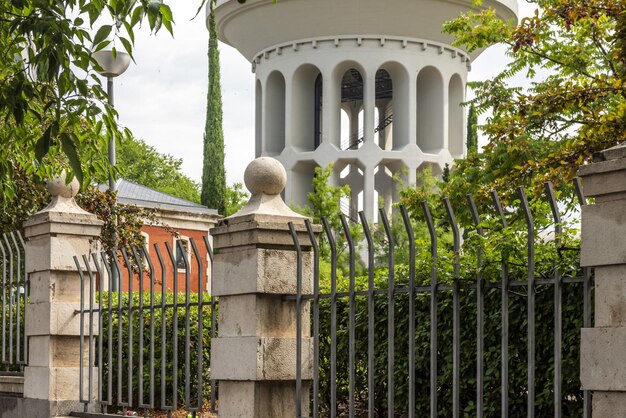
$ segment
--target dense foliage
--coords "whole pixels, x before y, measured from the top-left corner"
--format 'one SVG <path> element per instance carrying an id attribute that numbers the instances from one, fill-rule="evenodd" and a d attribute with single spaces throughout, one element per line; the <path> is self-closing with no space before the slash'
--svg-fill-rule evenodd
<path id="1" fill-rule="evenodd" d="M 162 292 L 156 291 L 153 302 L 155 306 L 160 306 L 163 302 L 169 306 L 167 309 L 155 308 L 153 313 L 146 309 L 141 319 L 139 310 L 140 296 L 136 291 L 130 301 L 128 293 L 115 293 L 103 292 L 102 297 L 102 305 L 105 309 L 102 319 L 103 327 L 103 359 L 107 359 L 110 353 L 113 357 L 113 362 L 110 366 L 106 360 L 103 372 L 103 389 L 106 396 L 108 385 L 108 380 L 112 378 L 114 401 L 117 401 L 117 381 L 121 377 L 123 399 L 127 399 L 129 377 L 131 376 L 133 388 L 133 405 L 138 405 L 140 350 L 139 352 L 140 330 L 143 334 L 143 403 L 149 402 L 150 386 L 150 347 L 152 342 L 154 349 L 154 396 L 155 408 L 160 409 L 164 401 L 167 406 L 172 404 L 174 375 L 177 379 L 176 391 L 179 407 L 185 400 L 185 350 L 190 350 L 190 382 L 192 403 L 197 404 L 198 394 L 198 348 L 202 343 L 203 389 L 201 394 L 205 400 L 210 396 L 209 373 L 210 351 L 211 307 L 206 305 L 202 310 L 202 328 L 199 334 L 198 319 L 198 294 L 193 293 L 189 295 L 190 308 L 185 308 L 186 299 L 184 293 L 179 293 L 177 299 L 179 306 L 177 310 L 173 309 L 174 293 L 166 292 L 164 302 Z M 127 310 L 122 310 L 120 315 L 119 306 L 128 307 L 129 303 L 134 307 L 131 322 Z M 161 397 L 162 371 L 165 367 L 165 398 Z M 144 307 L 150 307 L 150 295 L 147 291 L 143 296 Z M 174 374 L 174 347 L 178 349 L 177 373 Z M 186 343 L 186 329 L 185 322 L 188 318 L 190 323 L 189 344 Z M 128 350 L 129 336 L 132 337 L 132 352 Z M 112 315 L 108 313 L 109 302 L 112 307 Z M 204 293 L 203 300 L 208 301 L 210 297 Z M 133 363 L 129 370 L 129 360 L 132 356 Z M 165 344 L 163 345 L 163 330 L 165 330 Z M 118 377 L 118 367 L 123 373 Z M 114 406 L 110 412 L 117 412 Z M 109 343 L 113 351 L 109 353 Z M 154 329 L 154 338 L 150 333 Z M 178 344 L 173 344 L 176 337 Z"/>
<path id="2" fill-rule="evenodd" d="M 236 183 L 231 186 L 227 186 L 225 192 L 225 209 L 224 216 L 229 216 L 234 214 L 246 204 L 248 200 L 249 196 L 243 189 L 242 183 Z"/>
<path id="3" fill-rule="evenodd" d="M 144 0 L 113 0 L 107 1 L 63 0 L 57 1 L 21 0 L 0 2 L 0 118 L 3 122 L 0 126 L 0 179 L 4 204 L 12 202 L 18 186 L 14 171 L 18 170 L 30 177 L 51 178 L 63 169 L 69 170 L 84 184 L 89 184 L 93 176 L 105 177 L 109 174 L 115 174 L 115 169 L 109 165 L 105 150 L 108 142 L 128 137 L 130 133 L 119 128 L 115 111 L 108 105 L 100 77 L 96 75 L 97 66 L 91 52 L 114 47 L 113 40 L 132 56 L 135 29 L 145 22 L 151 31 L 156 32 L 163 26 L 171 33 L 173 21 L 170 8 L 160 1 Z"/>
<path id="4" fill-rule="evenodd" d="M 522 19 L 517 26 L 498 20 L 494 9 L 482 7 L 446 23 L 443 30 L 456 37 L 454 45 L 475 51 L 496 43 L 506 43 L 511 61 L 500 73 L 490 79 L 469 84 L 476 96 L 472 101 L 478 113 L 487 115 L 486 123 L 481 128 L 488 141 L 481 154 L 470 153 L 465 161 L 458 162 L 455 174 L 443 192 L 457 202 L 463 202 L 466 192 L 475 191 L 478 200 L 487 201 L 490 189 L 498 189 L 505 200 L 515 194 L 515 186 L 526 186 L 534 197 L 540 195 L 544 181 L 551 180 L 558 190 L 571 194 L 570 182 L 578 167 L 591 161 L 594 153 L 626 141 L 626 93 L 624 85 L 626 73 L 626 3 L 618 0 L 530 0 L 537 8 L 535 15 Z M 527 86 L 512 85 L 510 81 L 514 76 L 526 74 Z"/>
<path id="5" fill-rule="evenodd" d="M 217 209 L 220 214 L 226 214 L 226 176 L 224 162 L 224 141 L 222 125 L 222 106 L 219 57 L 217 32 L 214 12 L 212 8 L 209 17 L 209 45 L 208 49 L 209 69 L 209 77 L 207 97 L 207 110 L 204 137 L 204 151 L 201 198 L 202 204 L 210 208 Z"/>

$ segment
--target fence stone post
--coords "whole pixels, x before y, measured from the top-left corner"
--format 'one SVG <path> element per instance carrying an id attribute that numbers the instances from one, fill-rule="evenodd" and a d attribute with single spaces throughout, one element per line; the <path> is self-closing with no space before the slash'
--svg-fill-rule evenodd
<path id="1" fill-rule="evenodd" d="M 82 354 L 79 349 L 79 317 L 76 313 L 80 306 L 80 279 L 73 259 L 75 255 L 89 254 L 94 247 L 94 241 L 100 234 L 102 222 L 93 215 L 80 208 L 73 199 L 80 188 L 76 178 L 67 186 L 63 176 L 48 183 L 48 187 L 52 197 L 50 205 L 27 220 L 24 225 L 25 231 L 26 270 L 30 281 L 30 296 L 25 315 L 25 334 L 28 339 L 28 364 L 24 372 L 24 390 L 23 417 L 48 417 L 69 415 L 69 412 L 79 410 L 79 361 Z"/>
<path id="2" fill-rule="evenodd" d="M 295 247 L 287 226 L 290 221 L 295 224 L 303 250 L 303 293 L 310 293 L 312 286 L 312 255 L 304 224 L 306 218 L 294 212 L 286 206 L 280 195 L 286 184 L 286 171 L 276 159 L 261 157 L 252 162 L 246 169 L 244 180 L 252 196 L 246 206 L 211 231 L 215 250 L 212 295 L 219 296 L 218 337 L 213 339 L 211 350 L 211 374 L 219 383 L 219 416 L 244 418 L 293 417 L 296 413 L 295 379 L 296 371 L 296 300 L 285 300 L 285 295 L 295 295 L 297 282 Z M 303 307 L 303 391 L 302 406 L 303 416 L 308 416 L 308 389 L 311 376 L 311 340 L 309 330 L 308 303 Z"/>
<path id="3" fill-rule="evenodd" d="M 583 328 L 581 332 L 581 380 L 583 389 L 592 390 L 592 405 L 594 418 L 603 417 L 626 417 L 626 145 L 623 144 L 599 153 L 597 161 L 580 169 L 579 174 L 583 180 L 585 196 L 595 198 L 595 203 L 583 207 L 581 233 L 581 266 L 595 268 L 595 283 L 594 328 Z"/>

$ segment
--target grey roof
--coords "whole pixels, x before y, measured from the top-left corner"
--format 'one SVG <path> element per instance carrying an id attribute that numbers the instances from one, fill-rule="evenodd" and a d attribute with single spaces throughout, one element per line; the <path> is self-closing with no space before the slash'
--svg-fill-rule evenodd
<path id="1" fill-rule="evenodd" d="M 202 214 L 217 215 L 217 210 L 209 208 L 203 205 L 180 198 L 125 179 L 118 179 L 116 183 L 118 192 L 118 201 L 123 204 L 130 204 L 146 208 L 150 208 Z M 108 185 L 102 184 L 98 187 L 103 191 L 108 189 Z"/>

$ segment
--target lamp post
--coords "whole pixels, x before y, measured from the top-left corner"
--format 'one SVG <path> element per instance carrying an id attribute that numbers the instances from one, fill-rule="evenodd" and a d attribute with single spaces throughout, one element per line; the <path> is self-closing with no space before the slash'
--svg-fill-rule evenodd
<path id="1" fill-rule="evenodd" d="M 114 55 L 112 50 L 101 50 L 91 54 L 101 69 L 102 70 L 98 71 L 100 75 L 107 78 L 107 87 L 108 103 L 110 107 L 114 108 L 114 86 L 113 79 L 124 73 L 130 64 L 130 56 L 126 53 L 117 51 Z M 115 137 L 109 139 L 108 148 L 108 156 L 109 162 L 112 166 L 116 166 L 116 148 Z M 117 291 L 117 272 L 112 261 L 111 266 L 111 280 L 110 291 Z M 114 193 L 117 189 L 117 185 L 111 173 L 108 180 L 109 184 L 109 189 Z M 116 245 L 117 241 L 117 234 L 114 228 L 111 235 L 112 242 Z M 116 218 L 111 220 L 116 225 Z M 114 251 L 112 256 L 116 256 Z"/>
<path id="2" fill-rule="evenodd" d="M 114 107 L 114 86 L 113 79 L 119 76 L 125 72 L 129 65 L 131 60 L 129 54 L 123 52 L 117 51 L 114 57 L 112 50 L 101 50 L 91 54 L 101 68 L 99 74 L 107 78 L 107 87 L 108 103 L 110 107 Z M 108 148 L 108 153 L 109 161 L 112 166 L 116 166 L 115 143 L 114 137 L 109 141 Z M 116 184 L 111 174 L 109 177 L 109 190 L 116 191 Z"/>

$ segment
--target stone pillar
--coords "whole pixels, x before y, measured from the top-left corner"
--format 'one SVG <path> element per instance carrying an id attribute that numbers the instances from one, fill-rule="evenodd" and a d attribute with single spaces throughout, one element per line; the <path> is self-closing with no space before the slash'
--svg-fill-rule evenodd
<path id="1" fill-rule="evenodd" d="M 94 215 L 82 210 L 73 200 L 80 187 L 75 178 L 68 186 L 63 178 L 57 178 L 48 185 L 53 200 L 48 207 L 32 216 L 24 225 L 26 241 L 26 269 L 30 282 L 30 297 L 25 309 L 25 334 L 28 339 L 28 364 L 24 373 L 24 417 L 42 417 L 65 416 L 70 412 L 83 409 L 79 403 L 79 363 L 81 354 L 86 357 L 88 342 L 84 346 L 84 353 L 79 352 L 80 322 L 76 310 L 80 308 L 80 280 L 73 257 L 88 254 L 95 249 L 95 240 L 100 234 L 102 222 Z M 95 390 L 91 396 L 95 399 Z"/>
<path id="2" fill-rule="evenodd" d="M 626 145 L 620 145 L 602 152 L 598 155 L 597 162 L 580 168 L 579 174 L 583 179 L 585 196 L 595 198 L 595 203 L 584 207 L 582 211 L 581 263 L 584 267 L 595 267 L 595 291 L 594 328 L 583 328 L 581 332 L 581 380 L 583 389 L 592 391 L 593 418 L 626 417 Z"/>
<path id="3" fill-rule="evenodd" d="M 301 243 L 307 244 L 308 239 L 304 227 L 304 217 L 290 210 L 281 199 L 280 194 L 286 184 L 286 173 L 281 164 L 272 158 L 262 157 L 252 162 L 245 171 L 244 181 L 251 194 L 249 203 L 234 215 L 223 220 L 221 225 L 211 230 L 214 241 L 215 255 L 212 294 L 219 297 L 218 336 L 211 341 L 211 376 L 219 381 L 219 417 L 263 418 L 272 417 L 292 417 L 296 415 L 296 304 L 294 300 L 285 300 L 284 296 L 296 294 L 296 257 L 293 241 L 288 229 L 288 221 L 296 225 Z M 308 389 L 311 376 L 311 339 L 309 335 L 308 304 L 303 309 L 303 327 L 302 374 L 303 382 L 302 416 L 308 416 Z M 303 292 L 310 293 L 312 286 L 312 256 L 309 245 L 303 246 Z"/>

